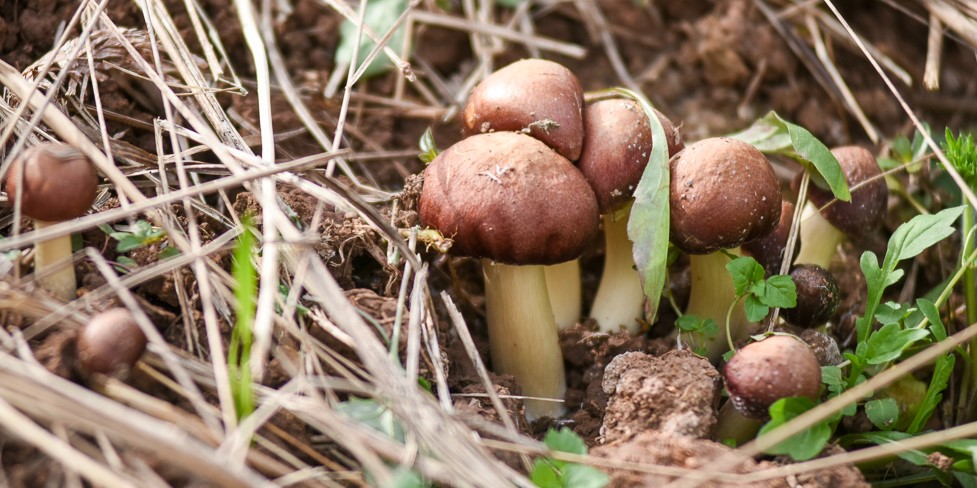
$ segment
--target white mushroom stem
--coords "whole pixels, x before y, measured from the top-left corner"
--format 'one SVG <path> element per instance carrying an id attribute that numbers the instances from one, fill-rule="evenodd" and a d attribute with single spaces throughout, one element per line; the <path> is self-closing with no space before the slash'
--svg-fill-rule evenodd
<path id="1" fill-rule="evenodd" d="M 496 373 L 513 375 L 524 396 L 534 398 L 525 400 L 527 418 L 531 420 L 543 416 L 560 417 L 565 411 L 563 400 L 566 388 L 563 360 L 558 337 L 558 331 L 548 297 L 543 266 L 532 265 L 520 266 L 501 264 L 483 260 L 488 328 L 492 361 Z"/>
<path id="2" fill-rule="evenodd" d="M 545 275 L 549 298 L 558 328 L 562 330 L 570 327 L 576 324 L 582 313 L 582 289 L 579 259 L 544 267 Z"/>
<path id="3" fill-rule="evenodd" d="M 727 440 L 731 440 L 735 441 L 735 445 L 739 446 L 756 437 L 756 435 L 763 423 L 761 420 L 751 418 L 743 415 L 735 408 L 732 401 L 727 400 L 719 410 L 716 428 L 714 437 L 716 441 L 723 442 Z"/>
<path id="4" fill-rule="evenodd" d="M 804 208 L 800 228 L 800 237 L 801 247 L 794 260 L 794 264 L 816 264 L 825 269 L 830 269 L 831 262 L 840 243 L 844 239 L 844 234 L 823 217 L 814 204 L 807 202 Z"/>
<path id="5" fill-rule="evenodd" d="M 627 234 L 627 227 L 629 212 L 615 217 L 611 214 L 603 215 L 605 239 L 605 259 L 603 272 L 590 315 L 599 325 L 601 331 L 608 332 L 618 331 L 623 328 L 633 335 L 640 331 L 639 321 L 642 317 L 645 298 L 633 258 L 633 245 Z"/>
<path id="6" fill-rule="evenodd" d="M 76 277 L 72 257 L 71 234 L 36 243 L 34 251 L 34 268 L 35 278 L 39 285 L 48 290 L 58 297 L 69 301 L 76 298 Z M 55 224 L 41 221 L 34 220 L 35 229 L 40 230 Z"/>
<path id="7" fill-rule="evenodd" d="M 725 266 L 731 260 L 720 251 L 709 254 L 701 255 L 690 255 L 691 266 L 690 275 L 690 296 L 687 308 L 685 313 L 704 319 L 713 319 L 718 327 L 718 333 L 710 338 L 696 333 L 682 333 L 681 341 L 695 349 L 705 348 L 704 354 L 714 365 L 729 349 L 725 325 L 727 313 L 731 304 L 736 300 L 735 288 L 730 275 Z M 751 331 L 751 326 L 746 318 L 742 300 L 735 305 L 730 317 L 729 331 L 734 343 L 747 337 Z M 739 247 L 727 251 L 739 257 L 740 253 Z"/>

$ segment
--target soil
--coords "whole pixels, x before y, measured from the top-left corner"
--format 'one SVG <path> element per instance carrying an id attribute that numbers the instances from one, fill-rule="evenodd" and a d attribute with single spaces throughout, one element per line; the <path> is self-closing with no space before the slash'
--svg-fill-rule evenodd
<path id="1" fill-rule="evenodd" d="M 649 99 L 678 125 L 686 142 L 739 130 L 770 110 L 807 128 L 829 146 L 870 142 L 840 96 L 777 31 L 798 24 L 782 18 L 772 25 L 753 0 L 667 2 L 599 0 L 595 4 L 605 17 L 626 70 Z M 730 449 L 711 440 L 722 389 L 718 371 L 706 361 L 661 338 L 671 330 L 677 314 L 663 298 L 658 319 L 639 335 L 599 333 L 588 319 L 560 333 L 567 373 L 567 417 L 527 423 L 514 379 L 492 374 L 489 379 L 520 432 L 538 439 L 551 427 L 570 427 L 602 458 L 699 469 Z M 479 60 L 466 32 L 417 22 L 412 63 L 423 80 L 392 102 L 398 75 L 392 72 L 359 83 L 347 116 L 342 146 L 357 152 L 388 152 L 377 160 L 354 162 L 354 170 L 364 183 L 386 195 L 370 203 L 383 220 L 399 230 L 414 226 L 422 163 L 415 156 L 422 133 L 430 127 L 437 145 L 446 148 L 461 138 L 457 112 L 458 91 Z M 358 312 L 369 319 L 384 344 L 390 341 L 399 317 L 409 317 L 412 303 L 397 311 L 404 269 L 389 258 L 387 238 L 352 207 L 328 205 L 293 185 L 278 184 L 278 198 Z M 977 91 L 973 53 L 956 41 L 945 44 L 941 91 L 934 95 L 920 88 L 928 27 L 881 2 L 856 1 L 843 4 L 842 13 L 874 47 L 907 70 L 917 85 L 899 88 L 934 127 L 967 127 L 977 109 L 966 103 Z M 152 123 L 164 115 L 158 91 L 135 74 L 141 70 L 108 33 L 92 33 L 100 103 L 107 115 L 106 132 L 120 168 L 131 175 L 156 172 L 158 152 L 175 152 L 168 137 L 157 138 Z M 325 1 L 271 2 L 273 28 L 288 71 L 321 130 L 331 135 L 338 125 L 342 94 L 328 99 L 321 95 L 336 67 L 334 60 L 342 18 Z M 441 367 L 457 414 L 496 424 L 501 421 L 441 302 L 429 297 L 423 320 L 442 350 L 422 352 L 417 371 L 424 383 L 435 384 Z M 208 362 L 200 294 L 194 273 L 185 266 L 132 287 L 137 302 L 174 348 Z M 54 34 L 67 26 L 79 3 L 67 0 L 0 2 L 0 59 L 37 77 L 37 64 L 54 46 Z M 891 215 L 882 229 L 856 242 L 846 242 L 831 267 L 842 289 L 842 305 L 826 331 L 793 331 L 813 345 L 823 366 L 841 363 L 840 351 L 853 346 L 854 317 L 865 307 L 864 277 L 856 271 L 863 250 L 884 254 L 886 239 L 903 220 Z M 220 83 L 217 99 L 256 154 L 261 152 L 256 75 L 238 18 L 229 0 L 196 1 L 213 26 L 242 85 Z M 593 17 L 568 1 L 538 8 L 533 16 L 537 35 L 585 47 L 584 58 L 543 53 L 573 70 L 586 91 L 624 84 L 607 56 Z M 458 306 L 483 361 L 490 367 L 479 262 L 445 255 L 419 244 L 432 295 L 445 289 Z M 854 97 L 884 139 L 911 132 L 904 114 L 855 47 L 833 37 L 827 45 Z M 65 485 L 71 476 L 33 446 L 4 438 L 0 463 L 11 486 Z M 246 214 L 261 222 L 261 203 L 243 186 L 200 199 L 212 212 L 194 213 L 205 244 L 224 232 L 232 220 Z M 26 339 L 35 358 L 52 373 L 82 383 L 73 365 L 77 318 Z M 277 88 L 272 97 L 279 163 L 320 153 L 322 148 Z M 87 61 L 57 66 L 45 80 L 67 71 L 66 83 L 53 102 L 81 125 L 96 114 Z M 102 229 L 90 228 L 81 233 L 81 244 L 98 250 L 123 273 L 159 263 L 166 250 L 162 242 L 121 253 Z M 300 319 L 311 340 L 342 359 L 343 366 L 318 365 L 326 376 L 361 366 L 361 357 L 344 335 L 329 327 L 331 317 L 312 313 Z M 353 467 L 349 451 L 307 441 L 317 429 L 284 413 L 271 421 L 313 451 L 301 455 L 309 463 L 326 458 L 341 466 Z M 137 2 L 109 2 L 106 12 L 148 61 L 154 59 Z M 752 486 L 863 486 L 866 481 L 854 467 L 844 466 Z M 282 354 L 271 362 L 263 386 L 276 389 L 292 379 L 288 362 L 310 346 L 281 335 Z M 199 66 L 208 66 L 184 1 L 162 1 Z M 942 281 L 953 252 L 923 254 L 914 286 L 925 291 Z M 187 401 L 158 380 L 137 374 L 130 382 L 145 393 L 190 411 Z M 601 271 L 603 251 L 597 244 L 582 257 L 585 304 L 592 298 Z M 669 291 L 680 309 L 688 297 L 688 261 L 680 257 L 670 269 Z M 27 314 L 13 305 L 1 306 L 3 326 L 11 330 L 27 330 L 42 314 Z M 80 298 L 108 283 L 92 262 L 79 261 Z M 612 486 L 649 486 L 671 478 L 612 469 Z M 508 43 L 492 57 L 495 68 L 534 54 L 520 43 Z M 37 302 L 50 298 L 14 279 L 32 271 L 24 258 L 2 284 L 24 289 Z M 158 474 L 174 485 L 194 485 L 180 469 L 158 469 Z M 774 465 L 779 459 L 747 460 L 734 470 L 744 474 Z M 95 209 L 103 213 L 121 206 L 109 185 Z M 83 315 L 121 304 L 117 296 L 86 305 Z M 796 167 L 782 160 L 775 160 L 785 190 Z M 219 268 L 230 270 L 229 248 L 207 257 Z M 0 233 L 10 235 L 14 213 L 0 208 Z M 228 312 L 218 320 L 225 348 L 232 338 Z M 219 162 L 213 153 L 188 155 L 196 165 Z M 148 177 L 132 176 L 148 195 L 158 186 Z M 314 299 L 299 293 L 298 309 L 318 310 Z M 180 80 L 173 64 L 165 59 L 161 68 L 170 81 Z M 173 206 L 176 225 L 189 226 L 183 206 Z M 394 349 L 400 358 L 407 357 L 409 339 L 404 334 Z M 497 24 L 509 22 L 514 11 L 498 7 Z M 512 468 L 522 469 L 518 455 L 499 453 Z M 165 464 L 144 453 L 132 453 L 150 466 Z M 134 215 L 109 225 L 128 225 L 148 216 Z M 228 173 L 224 168 L 199 174 L 205 180 Z M 355 188 L 350 178 L 335 177 L 340 186 Z M 966 325 L 958 318 L 947 323 L 950 330 Z M 449 13 L 460 16 L 460 2 L 454 1 Z M 421 8 L 437 11 L 434 1 L 424 1 Z M 933 199 L 951 198 L 935 187 Z M 101 147 L 98 131 L 86 134 Z M 862 423 L 846 427 L 855 433 L 866 427 Z M 21 231 L 32 229 L 29 219 L 23 219 Z M 485 438 L 502 438 L 479 430 Z"/>

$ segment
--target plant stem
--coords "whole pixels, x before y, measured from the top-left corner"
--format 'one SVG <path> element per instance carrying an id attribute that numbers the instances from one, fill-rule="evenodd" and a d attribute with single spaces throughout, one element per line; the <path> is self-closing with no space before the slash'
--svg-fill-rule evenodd
<path id="1" fill-rule="evenodd" d="M 605 260 L 603 272 L 590 315 L 598 322 L 601 331 L 612 332 L 623 328 L 633 335 L 639 333 L 645 298 L 639 276 L 635 268 L 633 257 L 633 246 L 627 234 L 629 212 L 622 215 L 603 214 L 605 238 Z"/>
<path id="2" fill-rule="evenodd" d="M 977 321 L 977 285 L 974 272 L 970 267 L 964 264 L 963 284 L 966 309 L 966 322 L 969 326 Z M 964 376 L 964 383 L 961 389 L 961 398 L 968 398 L 972 392 L 977 391 L 977 338 L 969 342 L 968 347 L 970 360 Z M 973 231 L 974 225 L 973 208 L 967 204 L 962 215 L 961 233 L 963 241 L 963 247 L 961 256 L 968 256 L 973 252 L 975 247 Z M 966 421 L 972 420 L 974 414 L 973 411 L 968 411 Z"/>
<path id="3" fill-rule="evenodd" d="M 76 299 L 76 278 L 72 256 L 71 234 L 36 243 L 34 253 L 34 265 L 36 280 L 40 286 L 50 291 L 58 297 L 68 301 Z M 36 220 L 34 222 L 36 230 L 40 230 L 55 224 Z"/>
<path id="4" fill-rule="evenodd" d="M 513 375 L 525 396 L 534 398 L 525 400 L 527 419 L 531 420 L 544 416 L 559 417 L 566 411 L 562 402 L 566 390 L 565 375 L 556 322 L 549 302 L 543 265 L 514 266 L 483 260 L 488 328 L 492 362 L 496 373 Z"/>
<path id="5" fill-rule="evenodd" d="M 582 294 L 581 275 L 579 259 L 544 267 L 547 288 L 550 303 L 554 313 L 556 323 L 560 331 L 575 325 L 582 315 Z"/>
<path id="6" fill-rule="evenodd" d="M 816 264 L 825 269 L 830 269 L 831 262 L 836 252 L 837 247 L 844 237 L 843 233 L 835 227 L 822 216 L 814 204 L 806 202 L 803 213 L 800 230 L 801 247 L 794 261 L 795 264 Z"/>

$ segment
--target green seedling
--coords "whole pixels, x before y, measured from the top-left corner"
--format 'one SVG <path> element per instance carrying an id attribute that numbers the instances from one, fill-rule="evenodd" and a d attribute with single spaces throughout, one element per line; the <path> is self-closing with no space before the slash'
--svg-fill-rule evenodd
<path id="1" fill-rule="evenodd" d="M 407 0 L 374 0 L 366 4 L 363 20 L 363 24 L 381 38 L 392 28 L 407 8 Z M 348 66 L 353 60 L 354 50 L 356 46 L 358 26 L 346 19 L 340 26 L 340 38 L 335 55 L 336 64 L 340 66 Z M 392 68 L 393 64 L 387 56 L 381 53 L 377 55 L 367 67 L 361 67 L 363 77 L 372 77 L 386 72 Z M 376 45 L 364 32 L 361 37 L 356 62 L 358 66 L 363 64 Z M 403 44 L 405 35 L 405 29 L 402 24 L 393 32 L 386 45 L 398 51 Z"/>
<path id="2" fill-rule="evenodd" d="M 133 250 L 140 249 L 165 240 L 166 236 L 165 230 L 154 226 L 144 220 L 139 220 L 133 225 L 119 225 L 114 229 L 108 225 L 100 225 L 100 229 L 113 239 L 117 241 L 116 251 L 120 253 L 125 253 Z"/>
<path id="3" fill-rule="evenodd" d="M 236 242 L 233 255 L 232 274 L 235 284 L 235 321 L 229 346 L 227 359 L 233 400 L 238 418 L 243 419 L 254 411 L 254 397 L 251 379 L 250 356 L 252 344 L 252 329 L 255 316 L 258 285 L 257 273 L 251 258 L 257 251 L 250 216 L 244 216 L 241 223 L 244 228 Z"/>
<path id="4" fill-rule="evenodd" d="M 580 464 L 557 460 L 552 458 L 541 458 L 536 460 L 531 471 L 530 478 L 535 485 L 541 488 L 601 488 L 607 485 L 610 481 L 607 475 L 594 467 Z M 551 450 L 581 455 L 586 455 L 588 450 L 583 440 L 571 430 L 564 427 L 558 431 L 551 428 L 545 436 L 543 442 Z"/>
<path id="5" fill-rule="evenodd" d="M 348 400 L 338 403 L 334 409 L 361 424 L 367 426 L 388 438 L 401 444 L 406 443 L 406 432 L 404 427 L 389 408 L 372 399 L 365 399 L 352 397 Z M 403 466 L 397 466 L 393 472 L 394 478 L 391 486 L 401 488 L 427 488 L 433 485 L 424 481 L 419 474 Z M 370 478 L 369 472 L 366 478 Z"/>

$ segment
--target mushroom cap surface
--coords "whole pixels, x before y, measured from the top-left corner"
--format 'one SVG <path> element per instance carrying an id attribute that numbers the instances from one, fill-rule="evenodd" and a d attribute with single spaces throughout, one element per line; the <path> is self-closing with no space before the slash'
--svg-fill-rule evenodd
<path id="1" fill-rule="evenodd" d="M 541 142 L 527 135 L 508 132 L 499 132 L 468 137 L 444 151 L 425 169 L 423 189 L 419 204 L 419 214 L 422 224 L 436 229 L 454 241 L 451 252 L 458 255 L 489 259 L 506 264 L 553 264 L 577 258 L 595 239 L 598 231 L 599 213 L 596 199 L 592 190 L 575 166 Z"/>
<path id="2" fill-rule="evenodd" d="M 845 146 L 832 149 L 831 151 L 839 161 L 847 182 L 850 188 L 870 179 L 875 178 L 869 183 L 851 192 L 851 202 L 838 201 L 821 211 L 822 216 L 834 226 L 849 236 L 856 238 L 876 229 L 880 226 L 885 215 L 888 195 L 888 188 L 876 159 L 867 149 L 859 146 Z M 808 198 L 815 206 L 822 207 L 835 197 L 830 191 L 811 185 L 808 191 Z"/>
<path id="3" fill-rule="evenodd" d="M 52 143 L 44 143 L 29 148 L 14 162 L 7 174 L 6 189 L 11 202 L 20 197 L 22 214 L 34 219 L 50 222 L 64 221 L 76 218 L 85 214 L 95 199 L 98 181 L 97 175 L 90 161 L 78 150 L 70 146 Z"/>
<path id="4" fill-rule="evenodd" d="M 86 376 L 97 373 L 113 376 L 125 375 L 139 359 L 146 349 L 147 340 L 129 310 L 124 308 L 114 308 L 96 315 L 83 329 L 77 343 L 78 362 L 81 373 Z"/>
<path id="5" fill-rule="evenodd" d="M 582 153 L 576 164 L 590 183 L 598 199 L 601 213 L 605 214 L 614 212 L 626 204 L 631 198 L 649 160 L 652 148 L 652 136 L 648 118 L 638 103 L 628 99 L 609 99 L 587 104 L 584 110 L 584 140 Z M 669 157 L 673 156 L 684 147 L 679 131 L 668 118 L 656 111 L 656 115 L 664 128 L 667 140 Z"/>
<path id="6" fill-rule="evenodd" d="M 583 143 L 583 91 L 577 78 L 570 70 L 555 62 L 537 59 L 523 59 L 500 69 L 487 77 L 474 88 L 468 99 L 462 118 L 462 132 L 467 137 L 475 134 L 508 131 L 526 131 L 572 161 L 579 157 Z"/>
<path id="7" fill-rule="evenodd" d="M 743 244 L 741 249 L 749 254 L 763 266 L 768 275 L 779 274 L 793 220 L 794 204 L 787 200 L 783 200 L 781 208 L 780 218 L 773 231 L 766 235 Z M 798 237 L 796 244 L 801 243 Z"/>
<path id="8" fill-rule="evenodd" d="M 706 254 L 722 249 L 735 248 L 746 242 L 769 234 L 779 222 L 782 202 L 779 182 L 771 166 L 763 154 L 750 144 L 732 138 L 709 138 L 691 144 L 671 159 L 670 203 L 671 239 L 674 245 L 690 254 Z"/>
<path id="9" fill-rule="evenodd" d="M 828 321 L 837 310 L 840 304 L 840 289 L 832 274 L 820 266 L 811 264 L 801 264 L 793 267 L 790 275 L 796 286 L 797 298 L 797 303 L 794 308 L 784 309 L 781 312 L 786 321 L 796 326 L 808 328 L 818 326 Z"/>
<path id="10" fill-rule="evenodd" d="M 748 345 L 739 350 L 724 367 L 723 374 L 730 400 L 739 412 L 745 416 L 753 418 L 767 418 L 769 406 L 781 398 L 792 397 L 806 397 L 816 400 L 819 394 L 821 382 L 821 371 L 818 359 L 807 344 L 792 336 L 774 335 Z"/>

